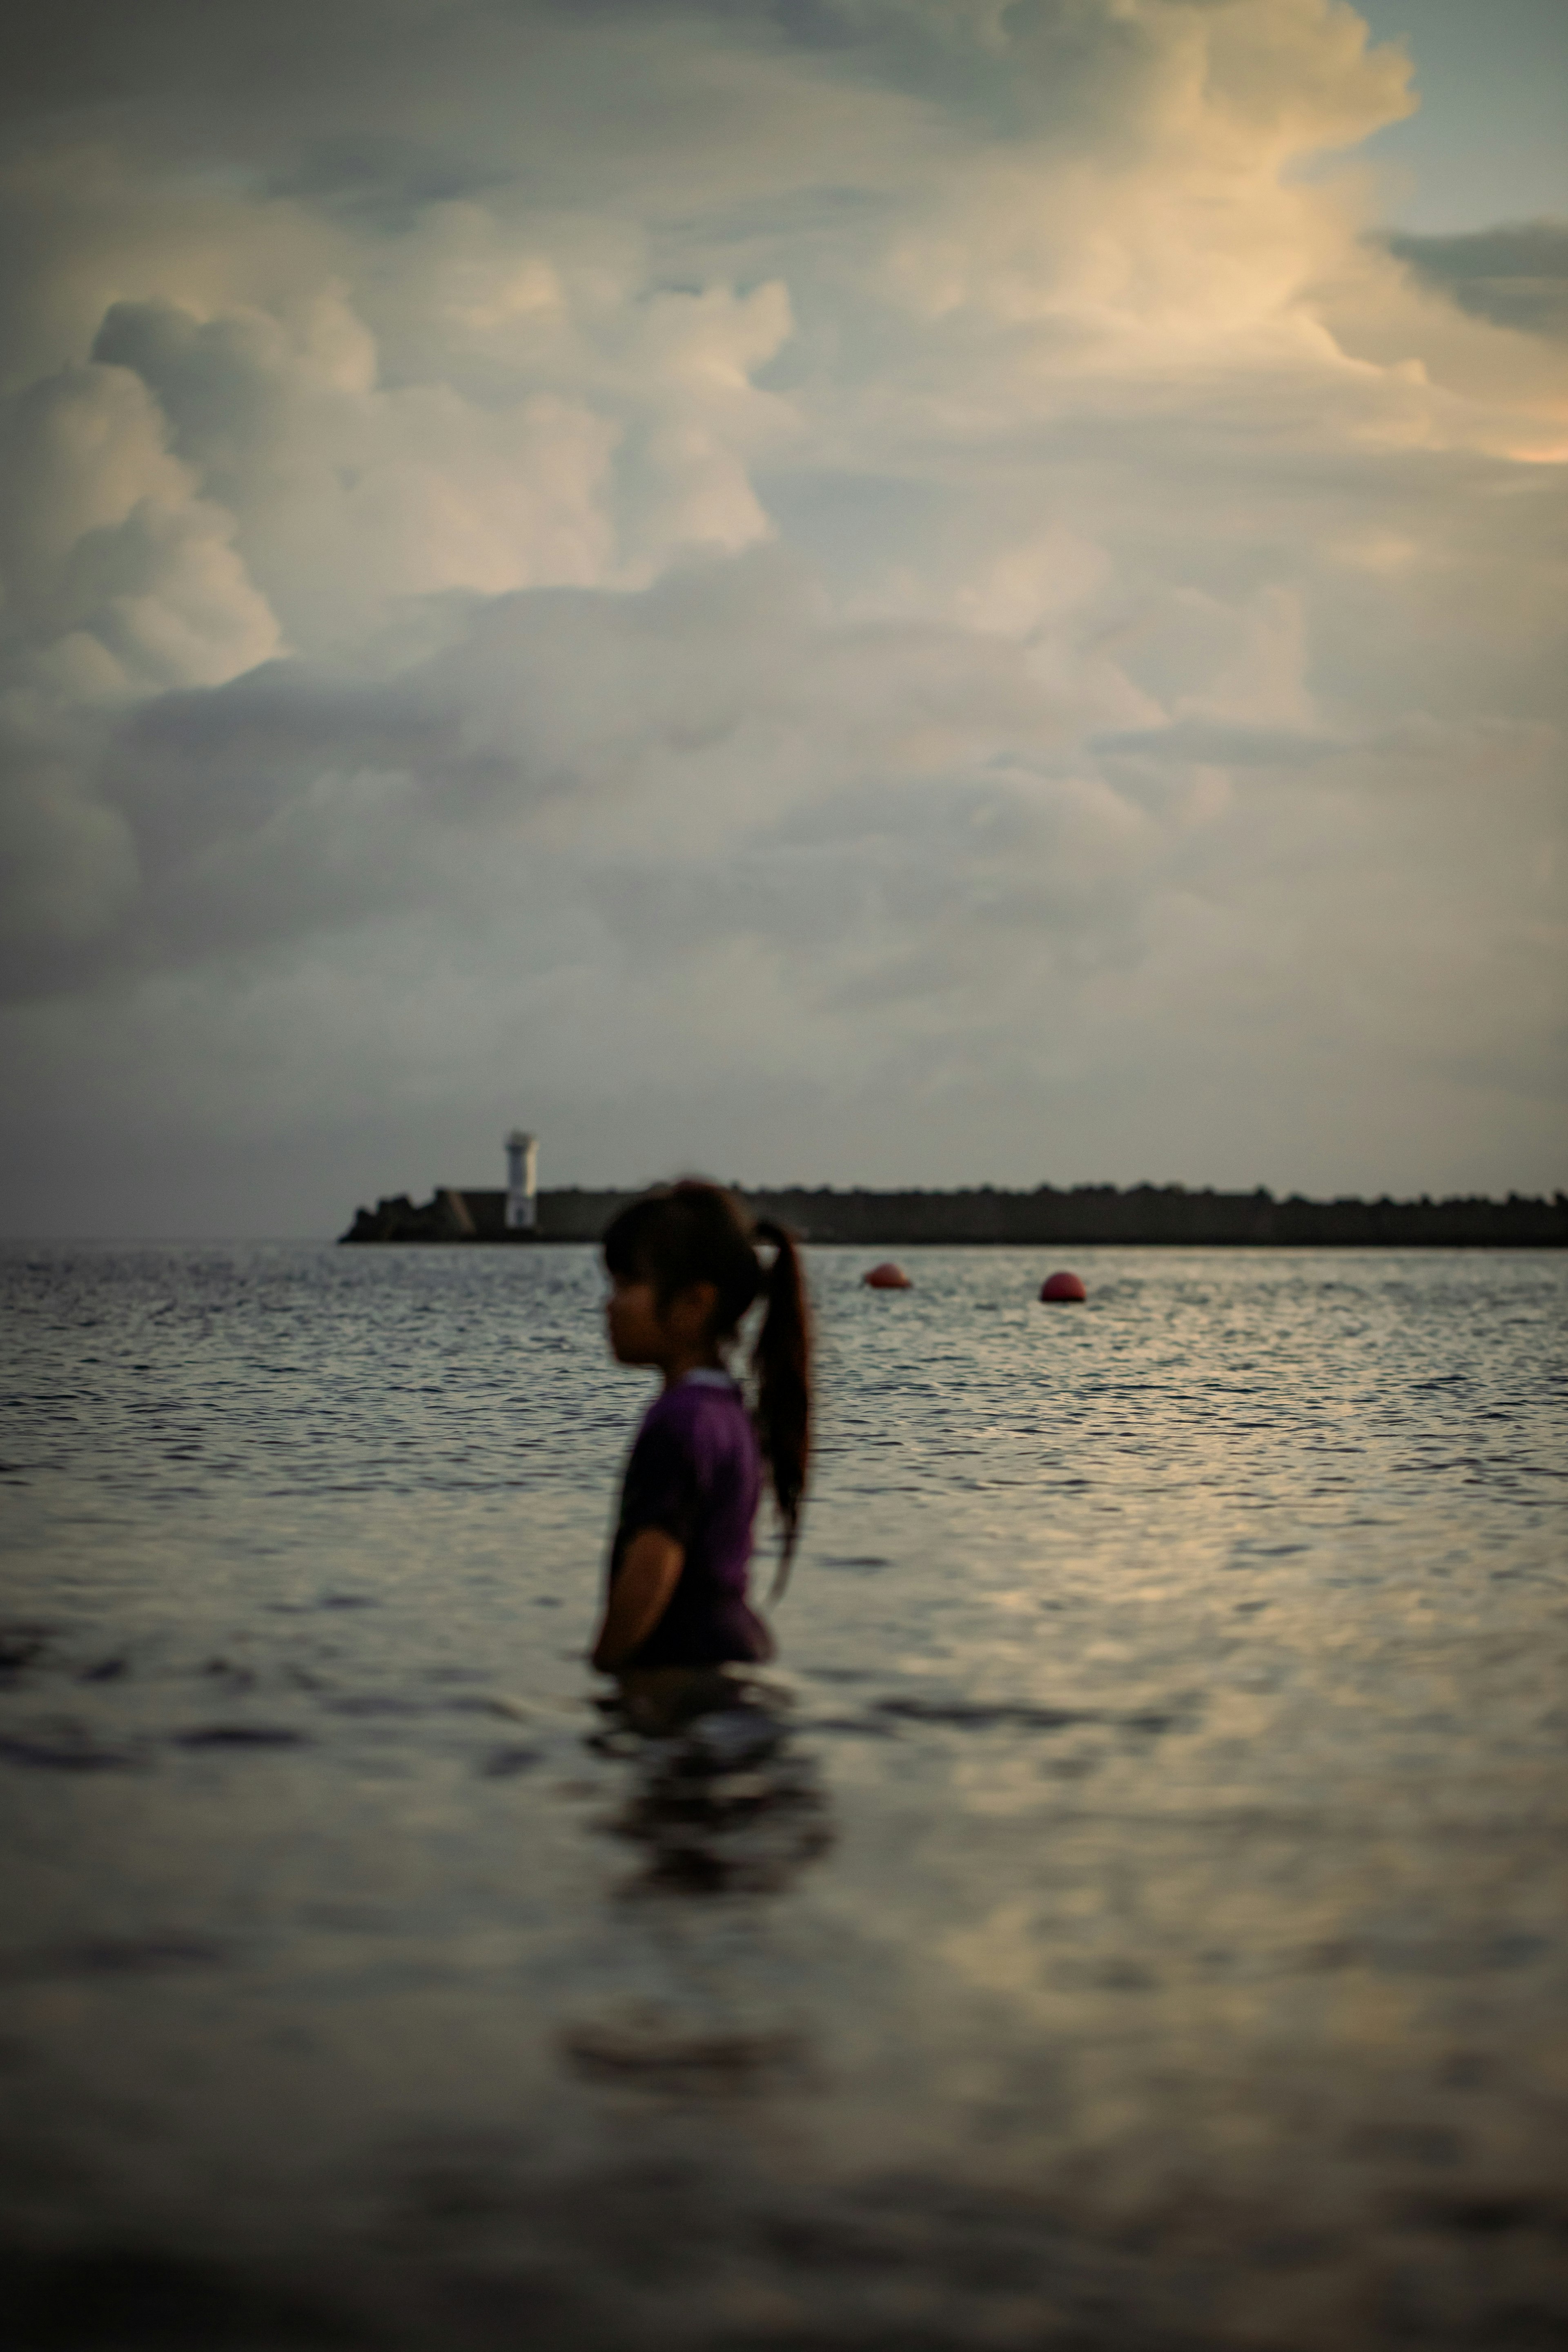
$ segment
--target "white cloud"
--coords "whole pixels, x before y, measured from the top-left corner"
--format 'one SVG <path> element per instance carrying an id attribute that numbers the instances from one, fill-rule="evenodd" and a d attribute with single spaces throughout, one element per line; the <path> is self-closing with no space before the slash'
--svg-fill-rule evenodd
<path id="1" fill-rule="evenodd" d="M 27 656 L 36 656 L 64 698 L 89 699 L 113 684 L 129 692 L 220 682 L 269 656 L 279 646 L 274 618 L 231 548 L 236 524 L 227 510 L 201 496 L 193 472 L 167 454 L 163 416 L 141 383 L 118 370 L 90 365 L 68 368 L 14 395 L 0 413 L 0 470 L 7 493 L 0 513 L 0 573 L 5 583 L 5 637 L 22 676 L 39 675 Z"/>
<path id="2" fill-rule="evenodd" d="M 356 80 L 258 61 L 252 31 L 170 6 L 97 52 L 113 102 L 74 92 L 63 46 L 37 61 L 49 107 L 0 153 L 0 201 L 36 223 L 0 342 L 0 701 L 8 751 L 9 1049 L 37 1101 L 44 1187 L 89 1097 L 217 1184 L 239 1116 L 298 1138 L 313 1217 L 353 1121 L 430 1135 L 538 1102 L 585 1176 L 649 1171 L 662 1156 L 842 1177 L 1142 1175 L 1399 1186 L 1549 1181 L 1562 942 L 1554 525 L 1568 392 L 1541 276 L 1550 235 L 1424 257 L 1378 241 L 1372 184 L 1302 168 L 1405 109 L 1407 66 L 1327 1 L 846 1 L 733 6 L 381 15 Z"/>

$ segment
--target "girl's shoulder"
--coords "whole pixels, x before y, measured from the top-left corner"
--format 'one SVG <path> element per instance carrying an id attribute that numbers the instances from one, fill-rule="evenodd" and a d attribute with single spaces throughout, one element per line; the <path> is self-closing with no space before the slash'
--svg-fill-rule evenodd
<path id="1" fill-rule="evenodd" d="M 696 1436 L 699 1432 L 743 1424 L 749 1430 L 752 1423 L 742 1389 L 728 1374 L 699 1372 L 691 1375 L 655 1398 L 643 1417 L 641 1431 Z"/>

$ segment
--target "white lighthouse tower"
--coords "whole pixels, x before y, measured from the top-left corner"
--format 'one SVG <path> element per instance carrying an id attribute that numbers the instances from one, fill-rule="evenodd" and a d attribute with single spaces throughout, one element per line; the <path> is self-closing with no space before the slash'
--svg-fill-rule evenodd
<path id="1" fill-rule="evenodd" d="M 538 1141 L 532 1134 L 515 1129 L 506 1139 L 508 1174 L 505 1221 L 507 1230 L 531 1233 L 537 1230 L 537 1180 Z"/>

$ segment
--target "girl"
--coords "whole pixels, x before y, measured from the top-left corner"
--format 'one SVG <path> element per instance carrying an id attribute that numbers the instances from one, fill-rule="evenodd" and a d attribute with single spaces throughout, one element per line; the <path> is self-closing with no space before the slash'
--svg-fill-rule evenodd
<path id="1" fill-rule="evenodd" d="M 747 1601 L 748 1570 L 765 1460 L 784 1534 L 777 1589 L 782 1589 L 795 1543 L 807 1465 L 810 1402 L 810 1328 L 799 1260 L 791 1234 L 771 1221 L 752 1222 L 733 1197 L 712 1183 L 688 1179 L 634 1202 L 612 1222 L 602 1246 L 612 1289 L 605 1310 L 611 1349 L 620 1363 L 657 1368 L 664 1384 L 642 1422 L 627 1466 L 610 1559 L 606 1602 L 591 1659 L 599 1669 L 638 1679 L 649 1669 L 714 1669 L 772 1655 L 773 1640 Z M 753 1418 L 723 1360 L 744 1314 L 761 1293 L 767 1306 L 752 1354 L 758 1396 Z M 758 1240 L 773 1246 L 773 1265 L 764 1269 L 756 1253 Z"/>

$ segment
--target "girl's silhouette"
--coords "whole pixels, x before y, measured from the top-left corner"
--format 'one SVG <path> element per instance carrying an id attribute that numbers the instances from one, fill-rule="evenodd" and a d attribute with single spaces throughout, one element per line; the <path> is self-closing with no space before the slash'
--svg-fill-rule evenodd
<path id="1" fill-rule="evenodd" d="M 727 1666 L 770 1657 L 773 1639 L 747 1599 L 753 1526 L 766 1464 L 782 1522 L 784 1546 L 775 1593 L 784 1585 L 796 1538 L 809 1454 L 810 1324 L 795 1240 L 771 1221 L 752 1222 L 733 1196 L 710 1182 L 688 1179 L 634 1202 L 610 1224 L 602 1248 L 612 1287 L 605 1309 L 610 1345 L 618 1362 L 658 1369 L 663 1387 L 645 1415 L 627 1465 L 610 1557 L 605 1606 L 592 1655 L 595 1666 L 621 1676 L 629 1699 L 672 1701 L 683 1685 L 695 1704 Z M 757 1396 L 752 1412 L 726 1362 L 743 1316 L 761 1294 L 766 1307 L 752 1354 Z M 771 1265 L 759 1259 L 758 1243 L 773 1247 Z"/>

